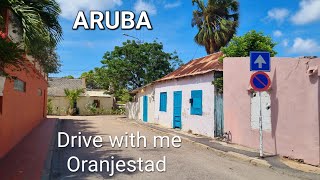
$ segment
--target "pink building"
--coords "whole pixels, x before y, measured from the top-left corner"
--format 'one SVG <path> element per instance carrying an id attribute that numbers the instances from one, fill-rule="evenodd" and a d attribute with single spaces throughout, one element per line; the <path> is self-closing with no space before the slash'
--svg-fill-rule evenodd
<path id="1" fill-rule="evenodd" d="M 263 141 L 265 151 L 269 153 L 304 160 L 304 162 L 315 165 L 320 165 L 320 124 L 319 120 L 320 114 L 320 81 L 319 77 L 320 59 L 300 58 L 272 58 L 271 72 L 267 73 L 270 77 L 272 82 L 271 88 L 268 92 L 262 93 L 262 104 L 261 104 L 263 119 Z M 225 131 L 230 133 L 229 139 L 233 143 L 239 144 L 258 149 L 259 145 L 258 111 L 260 106 L 256 104 L 259 94 L 252 91 L 250 84 L 250 77 L 253 72 L 250 72 L 249 58 L 224 58 L 224 103 Z"/>

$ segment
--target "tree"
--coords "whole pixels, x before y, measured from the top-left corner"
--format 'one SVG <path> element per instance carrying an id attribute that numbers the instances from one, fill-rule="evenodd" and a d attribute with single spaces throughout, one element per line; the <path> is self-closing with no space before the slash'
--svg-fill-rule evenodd
<path id="1" fill-rule="evenodd" d="M 105 68 L 96 68 L 93 70 L 88 71 L 90 72 L 86 72 L 82 73 L 81 78 L 85 78 L 86 80 L 86 84 L 87 88 L 92 89 L 102 89 L 109 90 L 109 80 L 108 75 Z"/>
<path id="2" fill-rule="evenodd" d="M 62 78 L 70 79 L 74 79 L 75 78 L 71 75 L 69 75 Z"/>
<path id="3" fill-rule="evenodd" d="M 87 88 L 98 89 L 106 89 L 110 93 L 114 94 L 117 99 L 118 100 L 124 103 L 131 99 L 130 98 L 129 91 L 145 85 L 165 76 L 166 75 L 182 65 L 182 61 L 178 57 L 176 52 L 172 53 L 164 52 L 162 43 L 159 43 L 155 41 L 151 43 L 137 43 L 137 42 L 129 40 L 123 43 L 123 46 L 116 46 L 113 51 L 104 53 L 102 63 L 102 67 L 86 72 L 81 75 L 82 78 L 86 78 Z"/>
<path id="4" fill-rule="evenodd" d="M 227 47 L 224 47 L 221 49 L 224 55 L 224 57 L 246 57 L 250 56 L 250 51 L 266 51 L 270 52 L 271 56 L 275 56 L 277 53 L 274 49 L 277 43 L 273 42 L 272 37 L 266 36 L 261 32 L 257 32 L 253 30 L 242 36 L 236 36 L 232 38 Z M 223 77 L 221 77 L 214 80 L 213 83 L 216 87 L 218 91 L 218 92 L 222 93 L 223 91 Z M 223 61 L 223 57 L 221 57 L 220 61 Z"/>
<path id="5" fill-rule="evenodd" d="M 253 30 L 242 36 L 237 36 L 233 37 L 227 47 L 223 47 L 222 50 L 225 56 L 230 57 L 246 57 L 250 56 L 250 51 L 266 51 L 270 52 L 271 56 L 274 56 L 278 53 L 273 49 L 276 45 L 275 41 L 274 43 L 271 37 L 267 36 L 266 36 L 261 32 L 257 32 Z"/>
<path id="6" fill-rule="evenodd" d="M 68 112 L 70 115 L 74 115 L 76 111 L 77 107 L 76 106 L 77 101 L 80 97 L 80 95 L 85 91 L 82 89 L 76 89 L 72 90 L 66 89 L 64 91 L 67 99 L 69 100 L 69 108 Z"/>
<path id="7" fill-rule="evenodd" d="M 206 6 L 203 0 L 192 0 L 192 4 L 197 5 L 198 9 L 193 11 L 192 27 L 196 26 L 198 28 L 198 32 L 194 38 L 195 42 L 200 45 L 205 47 L 207 53 L 210 54 L 214 53 L 220 50 L 220 48 L 226 45 L 230 40 L 236 32 L 238 26 L 239 12 L 238 14 L 239 4 L 237 0 L 208 0 L 207 4 Z"/>
<path id="8" fill-rule="evenodd" d="M 22 37 L 22 42 L 20 43 L 26 52 L 31 55 L 35 57 L 44 68 L 46 73 L 54 73 L 58 72 L 61 65 L 59 61 L 58 57 L 55 52 L 55 48 L 58 43 L 62 38 L 62 29 L 58 21 L 58 17 L 61 12 L 61 10 L 58 4 L 55 0 L 10 0 L 2 0 L 0 3 L 0 11 L 8 9 L 12 12 L 14 16 L 10 19 L 18 29 L 17 33 Z M 20 63 L 12 59 L 6 63 L 15 66 Z M 0 15 L 0 26 L 3 26 L 4 24 L 3 16 Z M 6 52 L 15 54 L 14 50 Z M 4 62 L 4 58 L 0 56 L 0 60 Z"/>
<path id="9" fill-rule="evenodd" d="M 114 91 L 123 89 L 132 90 L 141 87 L 158 79 L 163 77 L 174 70 L 178 67 L 182 65 L 182 61 L 177 56 L 176 52 L 172 53 L 167 53 L 163 51 L 163 44 L 155 41 L 151 43 L 145 43 L 141 44 L 134 41 L 129 41 L 124 42 L 122 47 L 116 46 L 112 52 L 106 52 L 103 58 L 102 63 L 103 64 L 102 68 L 104 73 L 105 73 L 110 85 Z"/>
<path id="10" fill-rule="evenodd" d="M 17 43 L 11 42 L 5 34 L 0 32 L 0 75 L 5 75 L 5 71 L 4 73 L 5 68 L 11 65 L 16 68 L 19 68 L 25 66 L 25 62 L 23 56 L 24 51 L 22 50 L 21 49 Z"/>

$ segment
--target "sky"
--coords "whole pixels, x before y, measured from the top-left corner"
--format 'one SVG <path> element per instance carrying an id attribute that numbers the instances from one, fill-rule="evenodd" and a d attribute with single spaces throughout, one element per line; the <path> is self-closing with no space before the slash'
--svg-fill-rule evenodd
<path id="1" fill-rule="evenodd" d="M 196 9 L 191 0 L 80 0 L 57 0 L 61 7 L 60 23 L 64 33 L 63 40 L 59 45 L 57 50 L 63 65 L 59 74 L 51 74 L 50 76 L 60 77 L 71 75 L 78 77 L 84 72 L 88 71 L 101 66 L 101 61 L 105 52 L 113 50 L 115 46 L 121 46 L 123 42 L 128 39 L 135 40 L 122 34 L 125 33 L 140 39 L 142 42 L 151 42 L 155 40 L 163 43 L 165 52 L 172 52 L 177 51 L 180 59 L 185 63 L 195 58 L 201 57 L 206 55 L 205 49 L 194 42 L 194 37 L 197 32 L 197 27 L 191 27 L 192 11 Z M 240 6 L 240 24 L 236 34 L 240 36 L 251 30 L 260 31 L 267 35 L 272 37 L 274 41 L 278 43 L 276 47 L 277 57 L 294 57 L 310 55 L 320 56 L 320 0 L 239 0 Z M 149 30 L 145 28 L 138 30 L 111 30 L 107 29 L 85 30 L 82 27 L 77 30 L 72 30 L 75 19 L 79 10 L 90 12 L 90 10 L 110 11 L 119 10 L 129 10 L 135 12 L 138 16 L 143 9 L 148 12 L 150 20 L 154 30 Z"/>

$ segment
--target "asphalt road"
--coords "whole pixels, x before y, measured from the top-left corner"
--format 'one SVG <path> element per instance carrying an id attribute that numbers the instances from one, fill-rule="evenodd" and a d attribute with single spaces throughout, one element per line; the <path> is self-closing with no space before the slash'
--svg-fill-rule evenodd
<path id="1" fill-rule="evenodd" d="M 214 179 L 221 180 L 225 179 L 236 180 L 248 179 L 257 180 L 277 180 L 296 179 L 295 177 L 289 176 L 267 168 L 254 166 L 248 163 L 242 162 L 226 157 L 221 157 L 211 151 L 182 140 L 181 147 L 177 148 L 169 147 L 171 148 L 153 148 L 153 140 L 154 136 L 165 136 L 165 134 L 160 134 L 145 127 L 137 124 L 127 123 L 118 119 L 114 116 L 98 116 L 96 117 L 60 117 L 62 120 L 59 131 L 68 133 L 70 135 L 79 135 L 78 132 L 87 137 L 92 136 L 101 136 L 103 140 L 102 148 L 95 148 L 91 143 L 90 147 L 74 148 L 69 146 L 65 148 L 57 148 L 57 143 L 53 156 L 51 174 L 51 179 L 75 179 L 79 180 L 86 179 L 90 180 L 101 179 L 150 179 L 154 180 L 161 179 L 197 179 L 201 180 L 208 179 L 212 180 Z M 138 169 L 134 172 L 127 170 L 120 172 L 116 170 L 111 177 L 110 172 L 111 167 L 104 164 L 101 172 L 99 164 L 100 160 L 104 160 L 109 162 L 113 161 L 136 162 L 140 157 L 143 160 L 152 160 L 156 162 L 166 157 L 166 172 L 140 172 L 138 164 L 134 166 Z M 126 133 L 136 133 L 138 131 L 147 138 L 147 148 L 123 148 L 112 148 L 110 144 L 109 136 L 113 137 L 116 136 L 120 137 Z M 68 170 L 68 159 L 75 155 L 80 161 L 84 160 L 88 160 L 84 165 L 84 172 L 81 172 L 81 164 L 78 172 L 73 173 Z M 87 164 L 90 160 L 94 160 L 98 162 L 98 172 L 89 172 L 96 170 L 94 166 L 88 167 L 95 163 Z M 74 158 L 70 163 L 70 169 L 77 169 L 77 163 Z M 61 144 L 67 143 L 67 139 L 62 135 Z M 76 147 L 80 142 L 75 142 Z M 160 165 L 160 170 L 164 167 Z M 142 141 L 139 145 L 143 146 Z M 145 168 L 144 164 L 141 168 Z"/>

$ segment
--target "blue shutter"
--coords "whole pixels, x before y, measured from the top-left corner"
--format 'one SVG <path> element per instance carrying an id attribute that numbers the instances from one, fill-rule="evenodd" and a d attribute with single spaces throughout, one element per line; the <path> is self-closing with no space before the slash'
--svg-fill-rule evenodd
<path id="1" fill-rule="evenodd" d="M 162 105 L 163 107 L 162 103 L 163 105 L 163 100 L 162 93 L 160 93 L 160 98 L 159 111 L 162 111 Z"/>
<path id="2" fill-rule="evenodd" d="M 165 112 L 166 112 L 167 108 L 167 93 L 166 92 L 162 92 L 161 94 L 160 92 L 160 105 L 159 110 Z"/>
<path id="3" fill-rule="evenodd" d="M 163 103 L 163 108 L 165 109 L 163 109 L 165 113 L 167 110 L 167 93 L 164 93 L 163 97 L 164 95 L 163 100 L 164 98 Z"/>
<path id="4" fill-rule="evenodd" d="M 191 97 L 193 100 L 191 106 L 191 114 L 194 115 L 202 115 L 202 90 L 194 90 L 196 91 L 191 91 Z"/>

